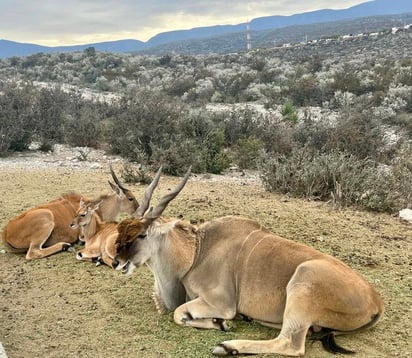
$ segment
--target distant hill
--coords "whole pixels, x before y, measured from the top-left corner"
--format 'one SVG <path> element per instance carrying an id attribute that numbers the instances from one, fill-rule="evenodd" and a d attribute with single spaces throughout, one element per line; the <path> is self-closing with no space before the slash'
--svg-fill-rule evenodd
<path id="1" fill-rule="evenodd" d="M 97 51 L 114 52 L 130 52 L 147 51 L 151 49 L 157 50 L 161 45 L 169 45 L 187 41 L 210 39 L 218 38 L 224 35 L 235 34 L 239 36 L 244 36 L 246 23 L 242 23 L 235 25 L 220 25 L 205 27 L 194 28 L 189 30 L 179 30 L 166 32 L 158 34 L 150 39 L 146 42 L 132 39 L 88 44 L 72 46 L 66 46 L 50 47 L 27 43 L 20 43 L 7 40 L 0 40 L 0 58 L 16 56 L 25 56 L 40 52 L 47 53 L 81 51 L 89 47 L 94 47 Z M 254 19 L 250 22 L 251 31 L 255 33 L 289 27 L 332 22 L 381 15 L 388 15 L 408 13 L 412 13 L 412 0 L 373 0 L 346 9 L 338 10 L 334 10 L 326 9 L 287 16 L 274 16 L 262 17 Z M 174 51 L 178 52 L 179 46 L 175 46 Z M 208 50 L 204 45 L 202 53 Z M 210 48 L 209 51 L 214 52 L 214 48 Z"/>
<path id="2" fill-rule="evenodd" d="M 369 1 L 346 9 L 338 10 L 333 10 L 327 9 L 286 16 L 275 16 L 263 17 L 252 20 L 251 25 L 251 29 L 256 31 L 273 29 L 291 26 L 294 25 L 305 25 L 317 23 L 333 22 L 342 20 L 381 15 L 391 15 L 412 12 L 412 0 L 376 0 L 374 1 Z"/>
<path id="3" fill-rule="evenodd" d="M 286 44 L 294 44 L 328 38 L 336 38 L 343 35 L 369 33 L 384 31 L 391 31 L 391 27 L 399 27 L 412 23 L 412 12 L 404 14 L 366 17 L 329 22 L 319 23 L 304 25 L 297 25 L 268 30 L 252 31 L 252 49 L 272 48 Z M 228 34 L 202 39 L 204 40 L 195 39 L 172 42 L 157 46 L 150 47 L 138 52 L 143 54 L 161 56 L 174 53 L 187 55 L 206 54 L 214 53 L 219 54 L 238 52 L 245 51 L 246 47 L 246 37 L 244 32 Z"/>
<path id="4" fill-rule="evenodd" d="M 257 31 L 275 29 L 298 25 L 304 25 L 328 22 L 380 15 L 388 15 L 412 12 L 412 0 L 376 0 L 363 3 L 346 9 L 338 10 L 333 10 L 327 9 L 286 16 L 274 16 L 262 17 L 254 19 L 250 22 L 250 27 L 251 31 Z M 246 23 L 234 25 L 222 25 L 196 28 L 189 30 L 178 30 L 169 32 L 161 33 L 151 38 L 145 45 L 146 49 L 151 47 L 173 42 L 214 37 L 225 34 L 236 33 L 244 33 L 246 28 Z"/>
<path id="5" fill-rule="evenodd" d="M 82 51 L 87 48 L 94 47 L 97 51 L 110 52 L 132 52 L 143 48 L 145 43 L 141 41 L 132 39 L 130 40 L 123 40 L 88 44 L 72 46 L 66 46 L 50 47 L 27 43 L 22 43 L 5 40 L 0 40 L 0 58 L 3 58 L 15 56 L 27 56 L 32 54 L 41 52 L 46 53 L 69 52 Z"/>

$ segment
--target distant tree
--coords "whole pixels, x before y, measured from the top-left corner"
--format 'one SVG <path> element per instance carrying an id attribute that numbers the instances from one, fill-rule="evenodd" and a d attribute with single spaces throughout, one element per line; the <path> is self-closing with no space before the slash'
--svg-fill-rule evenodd
<path id="1" fill-rule="evenodd" d="M 84 53 L 86 57 L 95 57 L 96 55 L 96 51 L 94 47 L 89 47 L 85 49 L 84 48 Z"/>
<path id="2" fill-rule="evenodd" d="M 169 54 L 165 55 L 159 58 L 159 65 L 164 66 L 168 66 L 170 63 L 172 59 L 172 58 Z"/>

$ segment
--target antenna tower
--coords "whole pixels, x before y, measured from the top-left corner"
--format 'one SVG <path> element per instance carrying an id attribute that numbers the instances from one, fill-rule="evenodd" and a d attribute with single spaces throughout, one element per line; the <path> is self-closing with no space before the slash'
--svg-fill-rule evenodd
<path id="1" fill-rule="evenodd" d="M 250 22 L 248 21 L 246 25 L 246 32 L 247 46 L 247 50 L 251 50 L 252 46 L 251 41 Z"/>

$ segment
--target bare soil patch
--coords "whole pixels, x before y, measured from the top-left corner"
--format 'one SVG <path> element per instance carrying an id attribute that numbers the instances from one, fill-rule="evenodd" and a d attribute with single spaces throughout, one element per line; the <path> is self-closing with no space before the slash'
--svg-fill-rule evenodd
<path id="1" fill-rule="evenodd" d="M 232 332 L 226 333 L 178 327 L 173 322 L 172 315 L 158 315 L 151 297 L 153 283 L 151 273 L 144 267 L 127 277 L 107 267 L 96 267 L 91 263 L 76 262 L 74 253 L 65 252 L 41 260 L 27 261 L 23 255 L 9 254 L 1 246 L 0 261 L 2 265 L 0 276 L 0 338 L 9 358 L 34 357 L 210 357 L 212 347 L 224 340 L 236 338 L 270 339 L 278 332 L 253 323 L 234 320 Z M 339 258 L 361 273 L 375 285 L 384 298 L 386 310 L 383 320 L 372 330 L 353 336 L 337 337 L 338 342 L 343 346 L 358 352 L 356 357 L 412 357 L 412 350 L 410 336 L 412 325 L 411 309 L 412 227 L 389 215 L 349 210 L 334 211 L 326 203 L 312 202 L 288 198 L 266 192 L 255 176 L 193 176 L 182 192 L 170 205 L 165 214 L 170 216 L 183 215 L 186 219 L 205 220 L 224 215 L 232 214 L 255 218 L 273 231 L 285 237 L 302 242 Z M 79 162 L 71 155 L 53 156 L 33 153 L 6 159 L 0 157 L 0 230 L 13 217 L 24 210 L 56 198 L 66 191 L 73 190 L 92 196 L 110 191 L 107 181 L 110 177 L 107 161 L 115 162 L 115 168 L 120 169 L 120 159 L 112 157 L 97 157 L 90 162 Z M 166 177 L 162 178 L 154 197 L 154 201 L 176 184 L 179 178 Z M 322 349 L 319 342 L 307 342 L 307 357 L 333 357 Z M 145 186 L 129 185 L 136 195 L 141 196 Z"/>

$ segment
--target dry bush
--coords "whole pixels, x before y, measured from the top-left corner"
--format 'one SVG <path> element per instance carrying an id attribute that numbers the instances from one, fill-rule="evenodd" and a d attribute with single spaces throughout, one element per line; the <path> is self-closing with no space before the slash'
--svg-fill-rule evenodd
<path id="1" fill-rule="evenodd" d="M 335 206 L 357 206 L 369 210 L 385 212 L 394 212 L 405 207 L 411 202 L 412 194 L 412 171 L 402 159 L 393 167 L 383 167 L 368 159 L 358 159 L 354 155 L 336 151 L 326 153 L 312 152 L 306 149 L 297 149 L 289 155 L 276 156 L 271 158 L 267 156 L 263 158 L 261 166 L 263 182 L 269 191 L 285 193 L 298 197 L 302 197 L 311 199 L 332 200 Z"/>

